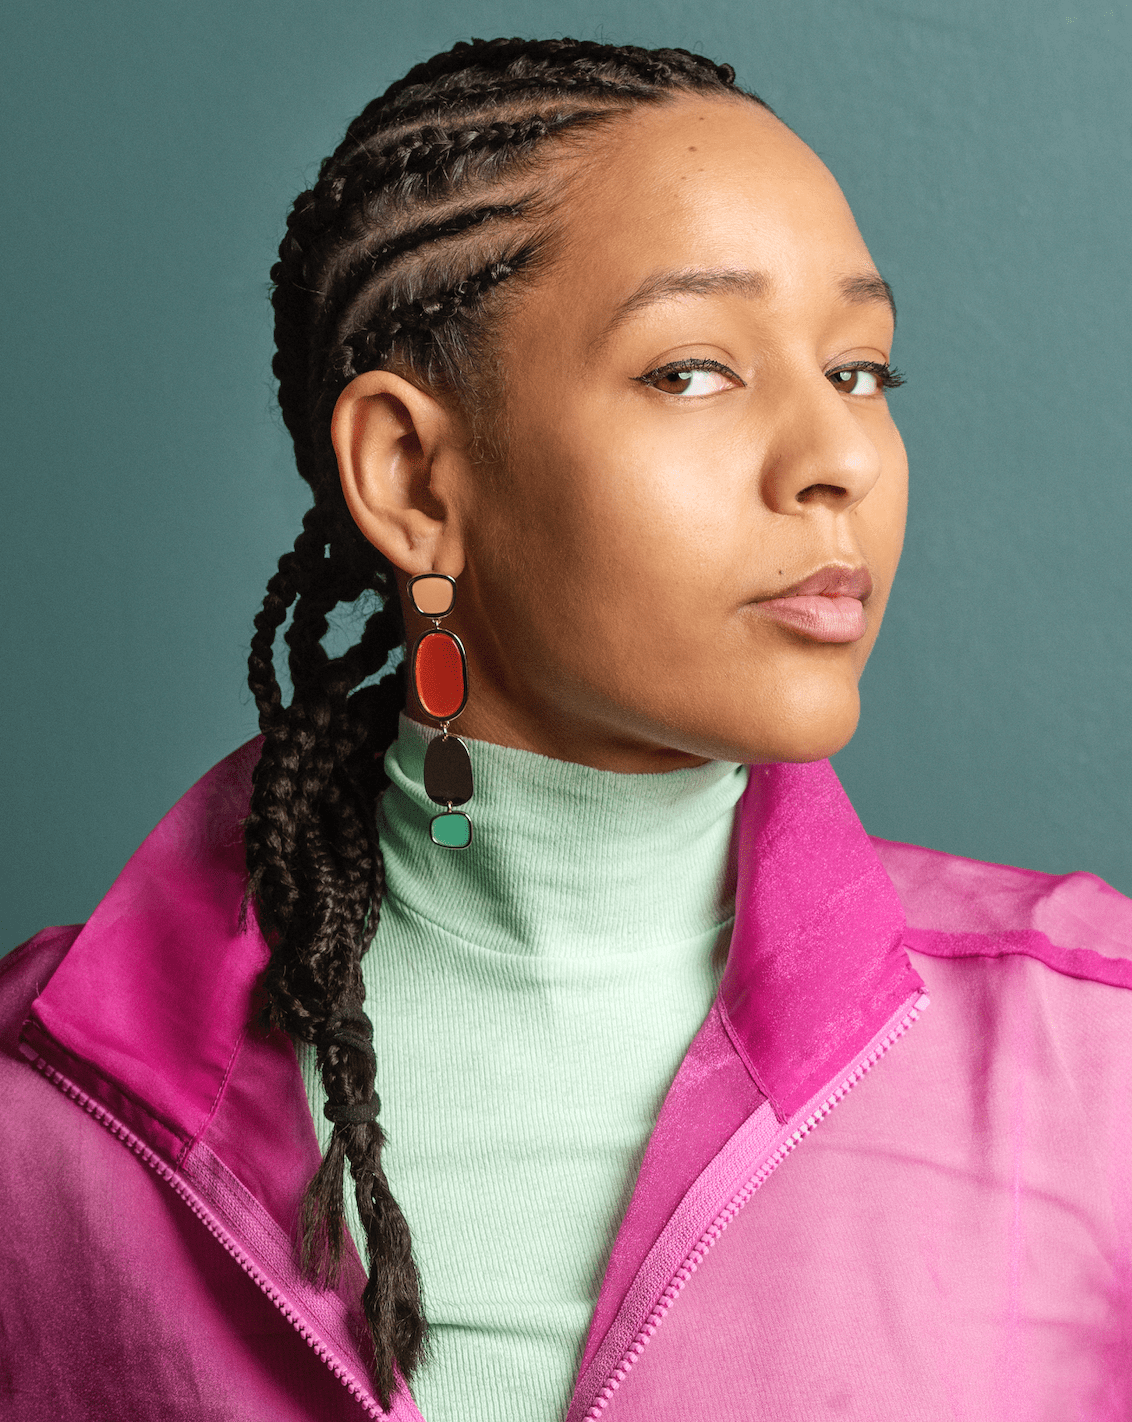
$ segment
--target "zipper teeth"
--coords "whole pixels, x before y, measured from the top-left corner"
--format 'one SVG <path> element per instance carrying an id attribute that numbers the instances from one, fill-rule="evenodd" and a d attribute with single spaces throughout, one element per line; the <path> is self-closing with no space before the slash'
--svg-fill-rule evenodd
<path id="1" fill-rule="evenodd" d="M 192 1191 L 184 1184 L 179 1175 L 122 1123 L 62 1073 L 53 1068 L 44 1058 L 37 1056 L 34 1063 L 37 1069 L 112 1134 L 123 1142 L 180 1196 L 211 1233 L 257 1285 L 309 1346 L 371 1417 L 384 1416 L 371 1397 L 345 1374 L 345 1370 L 285 1301 L 282 1294 L 255 1266 L 239 1247 L 206 1212 Z"/>
<path id="2" fill-rule="evenodd" d="M 922 1014 L 918 1002 L 814 1111 L 764 1162 L 756 1173 L 719 1213 L 689 1253 L 658 1300 L 653 1310 L 609 1377 L 582 1422 L 596 1422 L 654 1334 L 684 1286 L 696 1271 L 706 1254 L 744 1204 L 794 1148 L 875 1064 Z"/>

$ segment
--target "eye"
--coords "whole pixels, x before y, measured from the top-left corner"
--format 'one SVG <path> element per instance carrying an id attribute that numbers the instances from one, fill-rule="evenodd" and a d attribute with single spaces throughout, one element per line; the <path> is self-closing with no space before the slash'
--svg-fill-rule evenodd
<path id="1" fill-rule="evenodd" d="M 874 396 L 883 389 L 894 388 L 904 383 L 905 378 L 887 364 L 878 362 L 863 362 L 850 366 L 842 367 L 828 373 L 827 378 L 842 393 L 859 397 Z"/>
<path id="2" fill-rule="evenodd" d="M 721 363 L 708 360 L 697 360 L 684 362 L 673 362 L 635 378 L 638 382 L 652 387 L 663 393 L 691 398 L 712 395 L 742 384 L 737 375 Z"/>

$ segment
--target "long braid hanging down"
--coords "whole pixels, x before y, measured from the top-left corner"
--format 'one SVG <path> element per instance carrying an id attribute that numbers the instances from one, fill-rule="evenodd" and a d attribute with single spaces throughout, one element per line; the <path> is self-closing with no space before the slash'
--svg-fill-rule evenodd
<path id="1" fill-rule="evenodd" d="M 341 493 L 329 430 L 336 397 L 357 373 L 389 365 L 477 410 L 475 379 L 484 368 L 497 289 L 537 260 L 552 207 L 546 154 L 637 104 L 661 102 L 679 92 L 733 92 L 734 70 L 681 50 L 647 50 L 574 41 L 501 39 L 463 44 L 416 67 L 364 110 L 291 211 L 272 275 L 280 406 L 314 502 L 292 551 L 282 557 L 255 622 L 248 673 L 265 738 L 245 832 L 250 894 L 272 953 L 265 977 L 265 1022 L 315 1047 L 334 1131 L 328 1151 L 304 1198 L 302 1260 L 309 1276 L 329 1283 L 337 1276 L 343 1243 L 343 1186 L 348 1165 L 364 1233 L 370 1273 L 362 1302 L 372 1336 L 374 1384 L 387 1410 L 400 1373 L 408 1381 L 421 1356 L 426 1331 L 409 1231 L 382 1170 L 372 1024 L 364 1009 L 361 960 L 377 924 L 384 888 L 384 868 L 375 825 L 376 802 L 386 783 L 381 757 L 393 740 L 404 699 L 403 668 L 371 684 L 405 638 L 393 570 L 356 530 Z M 332 611 L 377 595 L 358 643 L 332 659 L 321 646 Z M 274 668 L 273 641 L 290 614 L 287 641 L 293 698 L 285 707 Z"/>

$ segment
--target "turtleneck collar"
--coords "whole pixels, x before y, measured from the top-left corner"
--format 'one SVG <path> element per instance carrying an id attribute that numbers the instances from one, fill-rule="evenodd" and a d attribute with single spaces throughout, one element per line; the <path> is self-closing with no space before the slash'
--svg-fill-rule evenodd
<path id="1" fill-rule="evenodd" d="M 472 845 L 464 851 L 434 846 L 427 831 L 430 818 L 440 810 L 423 791 L 423 761 L 428 742 L 441 733 L 401 715 L 399 736 L 384 758 L 391 784 L 383 796 L 380 831 L 389 893 L 415 913 L 455 935 L 496 952 L 528 956 L 607 955 L 676 944 L 724 924 L 734 913 L 735 872 L 731 841 L 735 807 L 747 784 L 747 766 L 722 762 L 656 774 L 626 774 L 600 770 L 486 742 L 468 741 L 475 786 L 473 799 L 464 807 L 474 826 Z"/>

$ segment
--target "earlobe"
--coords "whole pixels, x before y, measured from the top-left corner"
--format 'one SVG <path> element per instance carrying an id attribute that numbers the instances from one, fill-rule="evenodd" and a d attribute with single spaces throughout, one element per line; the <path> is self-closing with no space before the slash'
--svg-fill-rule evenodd
<path id="1" fill-rule="evenodd" d="M 356 377 L 339 396 L 332 419 L 331 434 L 346 503 L 361 532 L 394 566 L 411 575 L 433 571 L 458 577 L 464 562 L 456 509 L 454 481 L 464 451 L 453 414 L 434 396 L 389 371 L 371 371 Z"/>

